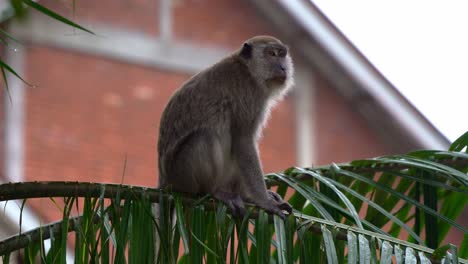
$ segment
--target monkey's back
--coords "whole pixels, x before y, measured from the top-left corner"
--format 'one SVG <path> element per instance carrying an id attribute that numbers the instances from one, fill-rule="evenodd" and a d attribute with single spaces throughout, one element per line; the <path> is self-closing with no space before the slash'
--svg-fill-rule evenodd
<path id="1" fill-rule="evenodd" d="M 159 166 L 159 181 L 160 187 L 165 187 L 173 177 L 188 177 L 177 175 L 179 173 L 189 173 L 188 170 L 197 171 L 193 167 L 200 165 L 195 163 L 204 163 L 206 167 L 211 165 L 207 163 L 216 163 L 218 158 L 210 156 L 201 157 L 200 161 L 189 163 L 189 161 L 179 160 L 181 145 L 189 144 L 190 140 L 201 135 L 211 135 L 205 140 L 208 145 L 221 148 L 209 150 L 213 153 L 224 155 L 223 159 L 230 159 L 225 155 L 229 155 L 233 135 L 232 131 L 241 134 L 251 134 L 256 133 L 255 123 L 259 123 L 258 119 L 262 117 L 263 101 L 258 99 L 263 97 L 258 89 L 254 89 L 257 85 L 251 77 L 246 65 L 245 65 L 234 56 L 227 58 L 192 77 L 173 95 L 165 109 L 161 118 L 158 144 Z M 219 166 L 209 173 L 223 173 L 218 170 L 230 170 L 223 164 L 213 164 L 212 166 Z M 246 76 L 240 80 L 234 76 Z M 192 175 L 196 178 L 205 176 L 199 175 Z M 249 131 L 241 131 L 248 127 Z M 215 146 L 218 142 L 221 146 Z"/>
<path id="2" fill-rule="evenodd" d="M 176 160 L 182 144 L 187 144 L 190 138 L 198 134 L 208 133 L 217 134 L 227 134 L 230 126 L 230 103 L 229 93 L 218 88 L 222 87 L 226 88 L 225 84 L 219 77 L 225 62 L 223 61 L 195 75 L 179 88 L 171 98 L 164 111 L 161 118 L 158 143 L 159 167 L 159 183 L 162 188 L 167 185 L 171 178 L 178 177 L 176 174 L 177 166 L 185 166 L 180 161 Z"/>

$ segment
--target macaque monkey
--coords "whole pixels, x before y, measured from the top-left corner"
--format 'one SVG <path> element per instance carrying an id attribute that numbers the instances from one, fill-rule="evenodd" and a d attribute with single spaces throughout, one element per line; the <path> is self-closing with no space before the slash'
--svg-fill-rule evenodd
<path id="1" fill-rule="evenodd" d="M 212 66 L 193 76 L 173 95 L 165 109 L 161 118 L 158 144 L 159 164 L 159 187 L 168 188 L 174 191 L 198 194 L 209 194 L 225 203 L 234 216 L 242 217 L 245 213 L 244 201 L 250 203 L 285 218 L 284 210 L 291 214 L 293 208 L 277 194 L 266 188 L 258 152 L 258 141 L 269 114 L 271 107 L 293 86 L 293 64 L 287 48 L 280 40 L 269 36 L 256 36 L 246 41 L 241 48 Z"/>

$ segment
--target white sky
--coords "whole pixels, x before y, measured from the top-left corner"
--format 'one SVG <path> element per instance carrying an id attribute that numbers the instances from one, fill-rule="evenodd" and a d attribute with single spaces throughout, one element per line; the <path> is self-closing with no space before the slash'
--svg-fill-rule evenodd
<path id="1" fill-rule="evenodd" d="M 386 1 L 359 0 L 351 1 L 325 0 L 312 0 L 335 24 L 397 88 L 442 132 L 452 141 L 468 130 L 468 1 L 428 1 L 416 0 L 406 1 L 402 0 Z"/>

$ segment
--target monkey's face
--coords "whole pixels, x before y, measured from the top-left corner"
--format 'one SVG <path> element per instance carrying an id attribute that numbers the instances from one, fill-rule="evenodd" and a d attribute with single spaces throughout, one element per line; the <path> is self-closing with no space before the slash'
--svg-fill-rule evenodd
<path id="1" fill-rule="evenodd" d="M 243 55 L 246 60 L 253 75 L 259 80 L 264 82 L 268 88 L 276 89 L 289 88 L 292 84 L 293 66 L 291 58 L 289 54 L 288 47 L 275 38 L 269 37 L 255 37 L 245 43 L 241 51 L 241 55 Z"/>
<path id="2" fill-rule="evenodd" d="M 286 46 L 279 44 L 268 44 L 263 47 L 261 51 L 263 54 L 262 63 L 267 70 L 266 75 L 266 81 L 281 85 L 284 84 L 287 78 L 290 73 L 288 67 L 288 59 L 291 60 L 288 54 L 288 50 Z"/>

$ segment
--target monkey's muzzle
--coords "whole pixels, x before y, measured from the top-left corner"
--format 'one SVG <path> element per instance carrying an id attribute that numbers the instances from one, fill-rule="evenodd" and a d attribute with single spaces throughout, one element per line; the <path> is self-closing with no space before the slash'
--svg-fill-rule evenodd
<path id="1" fill-rule="evenodd" d="M 273 75 L 273 81 L 277 82 L 278 83 L 284 83 L 286 81 L 287 75 L 286 68 L 282 65 L 278 65 L 275 69 L 275 71 Z"/>

